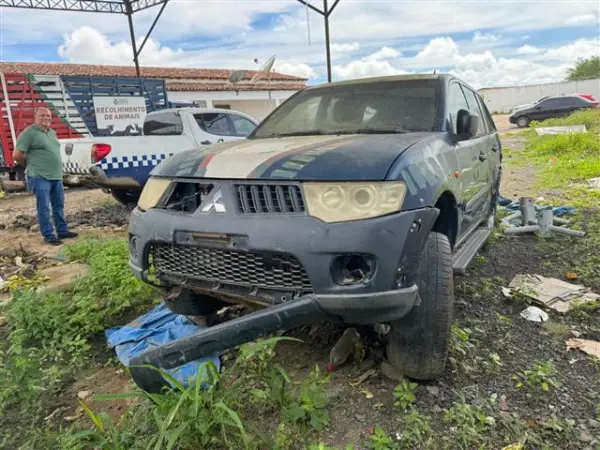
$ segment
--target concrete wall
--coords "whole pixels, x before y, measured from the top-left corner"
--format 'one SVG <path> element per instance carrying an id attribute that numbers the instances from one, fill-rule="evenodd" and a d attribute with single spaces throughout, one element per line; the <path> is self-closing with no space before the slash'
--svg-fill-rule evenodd
<path id="1" fill-rule="evenodd" d="M 510 113 L 515 106 L 534 102 L 541 97 L 564 94 L 571 94 L 580 93 L 591 94 L 600 100 L 600 79 L 590 80 L 572 82 L 564 82 L 524 86 L 520 86 L 497 88 L 488 88 L 480 89 L 479 93 L 485 101 L 488 108 L 492 114 L 503 113 Z"/>

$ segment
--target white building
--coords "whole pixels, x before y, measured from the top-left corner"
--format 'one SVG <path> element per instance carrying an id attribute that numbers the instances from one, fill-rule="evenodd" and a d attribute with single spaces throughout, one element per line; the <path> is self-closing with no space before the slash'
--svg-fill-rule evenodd
<path id="1" fill-rule="evenodd" d="M 173 102 L 193 103 L 206 107 L 217 107 L 241 111 L 259 120 L 263 119 L 283 100 L 305 87 L 306 79 L 274 72 L 270 73 L 268 80 L 264 78 L 253 84 L 248 83 L 257 71 L 246 71 L 243 81 L 234 85 L 227 81 L 233 70 L 159 67 L 140 67 L 140 74 L 142 78 L 162 79 L 166 81 L 168 101 Z M 136 77 L 135 67 L 131 66 L 121 66 L 53 63 L 7 62 L 0 62 L 0 72 L 9 73 L 34 74 L 41 76 L 72 76 L 93 77 L 97 76 L 110 77 Z"/>

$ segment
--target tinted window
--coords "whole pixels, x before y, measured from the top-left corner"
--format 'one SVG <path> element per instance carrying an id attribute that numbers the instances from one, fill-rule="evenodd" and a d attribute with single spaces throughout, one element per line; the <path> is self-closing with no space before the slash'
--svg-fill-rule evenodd
<path id="1" fill-rule="evenodd" d="M 565 98 L 559 98 L 549 99 L 542 102 L 539 106 L 540 106 L 545 109 L 559 108 L 562 107 L 570 106 L 571 103 L 569 98 L 567 97 Z"/>
<path id="2" fill-rule="evenodd" d="M 478 102 L 476 98 L 476 94 L 468 88 L 462 85 L 463 90 L 469 106 L 469 110 L 474 113 L 475 113 L 480 117 L 478 129 L 476 135 L 477 137 L 486 133 L 485 124 L 485 119 Z"/>
<path id="3" fill-rule="evenodd" d="M 183 132 L 183 126 L 181 117 L 173 112 L 164 112 L 150 115 L 146 117 L 143 127 L 143 135 L 181 135 Z"/>
<path id="4" fill-rule="evenodd" d="M 571 98 L 573 99 L 574 106 L 578 107 L 582 107 L 591 106 L 593 103 L 589 100 L 585 98 L 581 97 L 575 97 Z"/>
<path id="5" fill-rule="evenodd" d="M 469 110 L 469 107 L 460 85 L 457 83 L 451 83 L 449 87 L 448 98 L 448 106 L 450 117 L 452 130 L 456 134 L 456 127 L 458 111 L 462 109 Z"/>
<path id="6" fill-rule="evenodd" d="M 254 123 L 244 117 L 235 114 L 231 114 L 230 117 L 232 121 L 236 136 L 246 136 L 250 134 L 256 127 Z"/>
<path id="7" fill-rule="evenodd" d="M 205 131 L 213 135 L 226 136 L 235 135 L 230 125 L 227 115 L 223 113 L 204 113 L 194 115 L 200 127 Z"/>
<path id="8" fill-rule="evenodd" d="M 341 133 L 389 131 L 431 131 L 437 128 L 437 105 L 436 101 L 438 80 L 434 79 L 405 80 L 373 83 L 355 82 L 302 91 L 289 99 L 273 112 L 271 116 L 261 123 L 253 136 L 257 138 L 285 135 L 336 134 Z"/>

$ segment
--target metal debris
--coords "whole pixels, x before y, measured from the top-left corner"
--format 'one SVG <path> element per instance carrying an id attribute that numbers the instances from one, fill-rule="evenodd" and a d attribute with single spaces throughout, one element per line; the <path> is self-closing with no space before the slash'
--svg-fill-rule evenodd
<path id="1" fill-rule="evenodd" d="M 565 313 L 569 311 L 575 301 L 580 302 L 592 302 L 600 299 L 600 295 L 594 293 L 584 286 L 572 284 L 555 278 L 547 278 L 540 275 L 530 274 L 517 274 L 509 284 L 509 290 L 503 289 L 504 294 L 512 295 L 513 292 L 518 292 L 531 298 L 543 305 L 553 309 L 561 313 Z"/>

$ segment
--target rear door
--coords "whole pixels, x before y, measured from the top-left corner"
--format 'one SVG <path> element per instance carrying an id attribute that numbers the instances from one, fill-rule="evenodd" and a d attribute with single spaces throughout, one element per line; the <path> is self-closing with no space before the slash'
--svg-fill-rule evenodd
<path id="1" fill-rule="evenodd" d="M 243 139 L 250 133 L 245 131 L 251 128 L 249 126 L 255 126 L 252 122 L 240 115 L 230 113 L 218 112 L 202 112 L 204 113 L 193 114 L 201 130 L 207 134 L 206 139 L 199 144 L 206 145 Z"/>
<path id="2" fill-rule="evenodd" d="M 457 200 L 459 212 L 459 221 L 458 240 L 461 240 L 464 236 L 476 223 L 477 218 L 475 206 L 481 189 L 478 178 L 479 160 L 479 146 L 476 138 L 458 141 L 454 145 L 454 149 L 458 163 L 459 176 L 458 179 L 460 184 L 457 193 Z M 456 133 L 456 128 L 458 112 L 460 109 L 469 110 L 468 102 L 458 81 L 454 80 L 449 84 L 448 99 L 448 107 L 452 132 Z"/>

